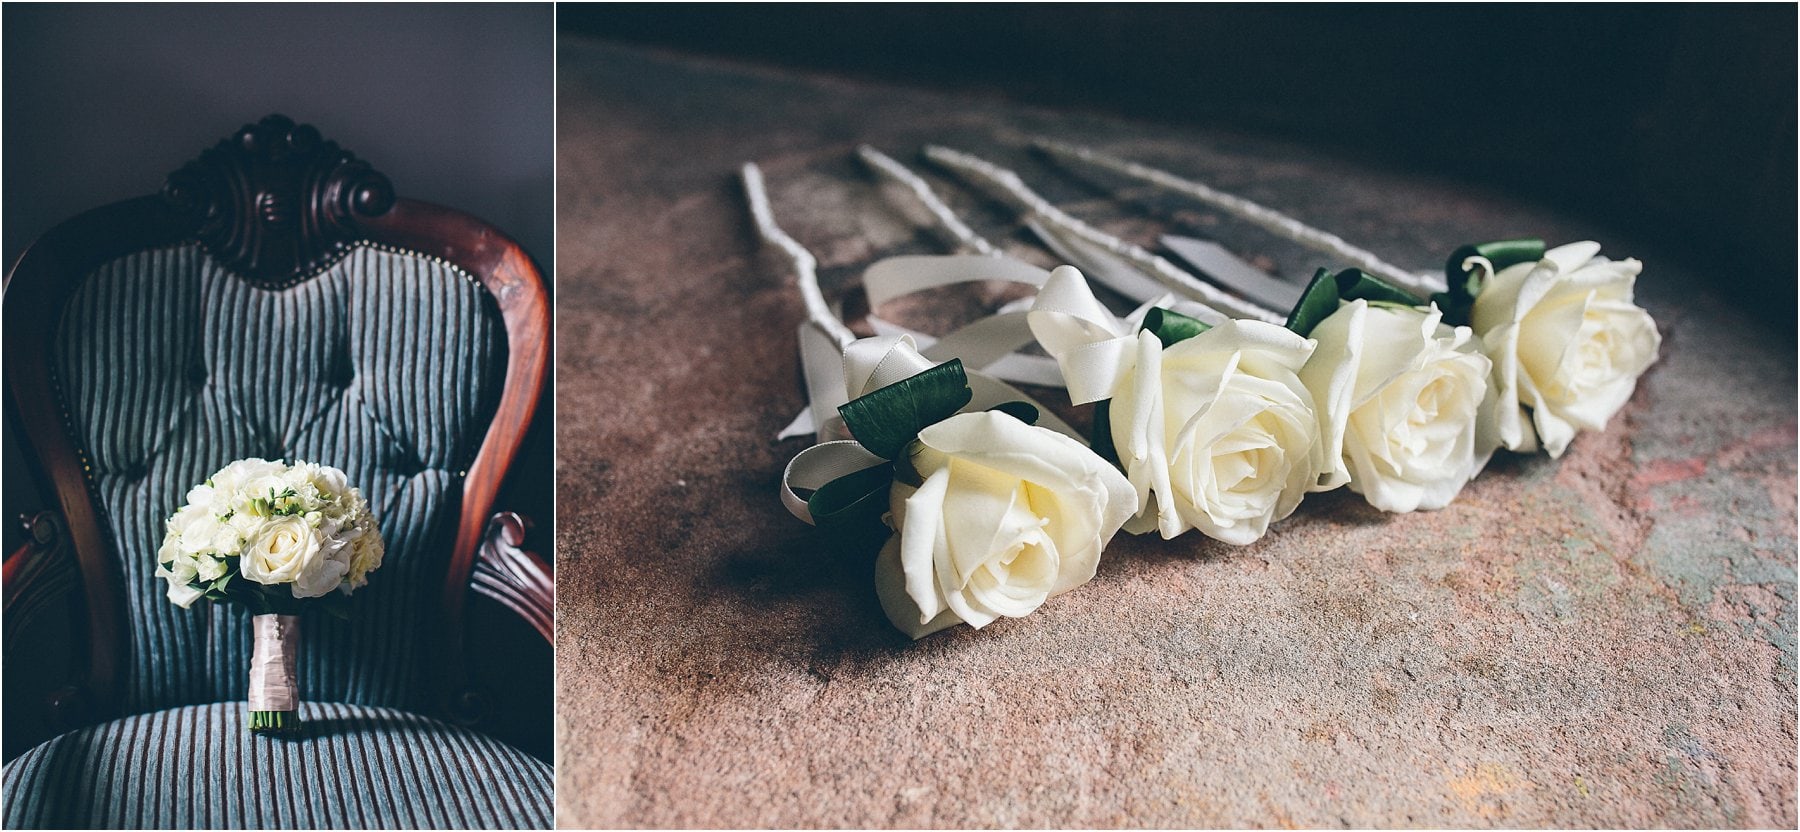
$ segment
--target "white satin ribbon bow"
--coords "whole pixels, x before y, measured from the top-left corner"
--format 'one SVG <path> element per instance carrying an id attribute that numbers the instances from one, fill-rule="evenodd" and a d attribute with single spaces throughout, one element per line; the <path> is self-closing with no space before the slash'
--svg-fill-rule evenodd
<path id="1" fill-rule="evenodd" d="M 949 334 L 937 338 L 886 320 L 871 312 L 867 320 L 880 336 L 909 336 L 920 354 L 934 364 L 961 357 L 979 399 L 990 381 L 1063 388 L 1068 370 L 1054 358 L 1018 352 L 1035 338 L 1027 307 L 1037 309 L 1042 305 L 1041 291 L 1038 299 L 1023 299 Z M 999 281 L 1043 288 L 1055 274 L 1013 258 L 981 255 L 897 256 L 873 263 L 860 278 L 872 311 L 892 300 L 937 287 L 983 281 Z M 835 408 L 873 389 L 858 391 L 839 385 L 842 353 L 836 341 L 809 321 L 799 326 L 798 340 L 810 404 L 778 434 L 778 440 L 812 434 L 825 441 L 847 438 Z M 1135 323 L 1149 307 L 1161 305 L 1211 323 L 1225 319 L 1216 311 L 1192 301 L 1177 300 L 1149 283 L 1098 281 L 1142 305 L 1120 325 L 1135 331 Z M 1061 266 L 1075 276 L 1060 282 L 1079 284 L 1088 305 L 1072 311 L 1085 320 L 1115 320 L 1093 296 L 1078 270 Z M 1023 394 L 1006 387 L 1013 399 L 1028 399 Z M 1058 429 L 1049 416 L 1045 425 Z M 1094 400 L 1077 398 L 1076 404 Z"/>
<path id="2" fill-rule="evenodd" d="M 877 336 L 853 341 L 844 348 L 841 359 L 842 375 L 837 395 L 847 402 L 928 370 L 938 364 L 919 350 L 911 334 Z M 840 477 L 888 462 L 850 438 L 835 438 L 806 449 L 792 459 L 782 475 L 781 500 L 793 515 L 809 524 L 814 522 L 805 498 L 799 496 L 798 490 L 815 490 Z M 1039 411 L 1038 425 L 1085 442 L 1078 432 L 1018 388 L 966 367 L 965 371 L 972 394 L 971 402 L 963 408 L 963 412 L 986 410 L 1005 402 L 1024 401 Z M 831 435 L 849 437 L 841 418 L 834 412 L 825 423 Z M 808 389 L 815 387 L 809 370 Z"/>

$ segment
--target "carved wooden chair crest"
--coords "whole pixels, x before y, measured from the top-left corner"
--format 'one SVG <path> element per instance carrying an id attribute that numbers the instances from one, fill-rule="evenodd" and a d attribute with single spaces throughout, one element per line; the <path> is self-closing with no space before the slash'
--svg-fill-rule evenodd
<path id="1" fill-rule="evenodd" d="M 550 313 L 541 276 L 520 247 L 483 222 L 451 209 L 397 197 L 387 178 L 309 126 L 274 115 L 238 131 L 171 175 L 162 193 L 91 210 L 47 232 L 14 265 L 4 302 L 7 390 L 42 485 L 57 507 L 30 519 L 31 540 L 4 562 L 6 652 L 54 609 L 78 610 L 70 625 L 84 654 L 24 712 L 9 703 L 8 734 L 25 721 L 53 737 L 7 762 L 5 825 L 272 826 L 542 826 L 550 821 L 548 765 L 476 731 L 488 708 L 469 671 L 464 621 L 472 592 L 495 599 L 549 639 L 553 587 L 546 562 L 521 548 L 525 527 L 518 515 L 495 512 L 495 497 L 539 402 L 549 353 Z M 191 486 L 230 460 L 253 456 L 335 464 L 365 491 L 382 522 L 389 560 L 362 593 L 353 620 L 308 622 L 299 668 L 301 692 L 320 728 L 294 743 L 252 737 L 242 727 L 250 628 L 242 611 L 202 604 L 185 611 L 166 602 L 152 571 L 163 522 Z M 230 772 L 230 765 L 292 766 L 352 746 L 381 770 L 322 804 L 264 805 L 254 772 L 243 789 L 149 781 L 145 789 L 182 788 L 168 799 L 142 800 L 91 779 L 113 759 L 163 759 L 170 770 Z"/>

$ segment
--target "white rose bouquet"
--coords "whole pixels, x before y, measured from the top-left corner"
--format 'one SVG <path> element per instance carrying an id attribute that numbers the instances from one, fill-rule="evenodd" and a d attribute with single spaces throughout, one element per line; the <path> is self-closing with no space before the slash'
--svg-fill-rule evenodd
<path id="1" fill-rule="evenodd" d="M 185 504 L 169 518 L 155 574 L 167 582 L 169 600 L 186 609 L 199 599 L 242 605 L 252 613 L 255 633 L 249 692 L 252 732 L 279 732 L 298 728 L 295 671 L 299 613 L 309 608 L 342 616 L 349 594 L 366 584 L 368 574 L 381 565 L 384 549 L 377 522 L 364 498 L 340 469 L 304 462 L 291 465 L 252 458 L 231 463 L 188 492 Z"/>

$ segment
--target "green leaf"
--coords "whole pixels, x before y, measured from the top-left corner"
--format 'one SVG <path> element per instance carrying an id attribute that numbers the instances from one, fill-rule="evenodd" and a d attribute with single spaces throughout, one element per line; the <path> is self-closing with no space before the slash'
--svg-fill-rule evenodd
<path id="1" fill-rule="evenodd" d="M 1338 273 L 1335 278 L 1340 298 L 1347 301 L 1360 299 L 1372 303 L 1384 303 L 1415 307 L 1423 305 L 1424 301 L 1406 290 L 1368 274 L 1359 269 L 1351 268 Z"/>
<path id="2" fill-rule="evenodd" d="M 894 460 L 922 429 L 952 416 L 971 401 L 972 394 L 961 359 L 955 359 L 877 390 L 839 407 L 839 412 L 850 432 L 868 451 L 885 459 Z"/>
<path id="3" fill-rule="evenodd" d="M 243 593 L 239 596 L 252 615 L 272 614 L 277 612 L 274 607 L 268 594 L 258 589 Z"/>
<path id="4" fill-rule="evenodd" d="M 1110 413 L 1110 399 L 1098 401 L 1095 409 L 1091 434 L 1091 448 L 1101 457 L 1116 466 L 1121 466 L 1112 435 Z"/>
<path id="5" fill-rule="evenodd" d="M 1466 325 L 1474 302 L 1484 288 L 1479 274 L 1462 266 L 1469 257 L 1480 256 L 1489 260 L 1496 272 L 1517 264 L 1541 260 L 1546 248 L 1540 239 L 1513 239 L 1459 247 L 1449 256 L 1445 267 L 1447 291 L 1433 295 L 1432 300 L 1443 311 L 1445 324 Z"/>
<path id="6" fill-rule="evenodd" d="M 893 480 L 916 488 L 924 486 L 924 478 L 917 470 L 914 460 L 917 454 L 916 448 L 923 447 L 914 443 L 908 445 L 908 451 L 903 453 L 893 461 Z"/>
<path id="7" fill-rule="evenodd" d="M 1362 300 L 1373 305 L 1416 307 L 1424 305 L 1424 301 L 1400 287 L 1352 267 L 1334 274 L 1325 269 L 1319 269 L 1288 317 L 1287 328 L 1303 336 L 1309 336 L 1318 324 L 1335 312 L 1343 301 Z"/>
<path id="8" fill-rule="evenodd" d="M 990 411 L 1000 412 L 1013 417 L 1028 425 L 1035 425 L 1040 415 L 1038 408 L 1026 401 L 1007 401 L 989 408 Z"/>
<path id="9" fill-rule="evenodd" d="M 1149 310 L 1144 319 L 1143 328 L 1156 336 L 1165 349 L 1175 344 L 1197 335 L 1211 328 L 1209 324 L 1177 312 L 1159 307 L 1155 307 Z"/>
<path id="10" fill-rule="evenodd" d="M 831 529 L 855 529 L 872 524 L 879 527 L 881 515 L 888 510 L 890 488 L 894 478 L 894 469 L 892 465 L 883 464 L 851 473 L 828 482 L 806 500 L 816 526 Z"/>
<path id="11" fill-rule="evenodd" d="M 1329 270 L 1322 268 L 1317 271 L 1288 317 L 1285 327 L 1305 337 L 1323 320 L 1338 309 L 1340 298 L 1338 283 Z"/>

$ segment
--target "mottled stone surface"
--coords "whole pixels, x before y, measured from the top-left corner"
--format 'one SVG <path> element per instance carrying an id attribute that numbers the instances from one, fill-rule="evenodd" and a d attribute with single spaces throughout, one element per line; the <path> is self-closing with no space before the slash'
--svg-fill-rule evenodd
<path id="1" fill-rule="evenodd" d="M 1695 289 L 1732 278 L 1658 258 L 1656 240 L 1623 239 L 1603 222 L 1242 136 L 1192 132 L 706 63 L 564 39 L 560 49 L 558 449 L 559 822 L 569 826 L 1536 826 L 1793 826 L 1795 822 L 1795 350 Z M 775 499 L 780 468 L 805 443 L 771 438 L 802 404 L 793 341 L 802 310 L 784 261 L 758 252 L 734 173 L 745 159 L 765 165 L 779 218 L 838 282 L 885 254 L 942 250 L 849 157 L 864 140 L 909 161 L 930 140 L 1005 160 L 1067 209 L 1144 243 L 1166 228 L 1215 237 L 1289 275 L 1318 264 L 1254 231 L 1177 201 L 1116 199 L 1018 150 L 1031 134 L 1051 133 L 1186 173 L 1289 210 L 1403 263 L 1429 267 L 1460 242 L 1532 233 L 1556 241 L 1593 237 L 1648 262 L 1641 295 L 1666 332 L 1665 356 L 1607 432 L 1582 436 L 1562 461 L 1504 456 L 1443 512 L 1384 517 L 1347 492 L 1315 497 L 1258 545 L 1236 549 L 1198 538 L 1118 541 L 1091 583 L 1024 618 L 909 642 L 886 624 L 869 585 L 868 553 L 826 550 Z M 981 230 L 1030 260 L 1048 262 L 1001 210 L 948 183 L 944 190 Z"/>

